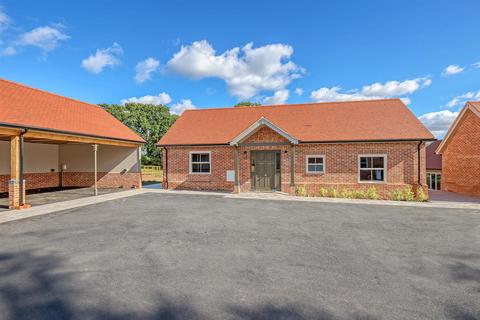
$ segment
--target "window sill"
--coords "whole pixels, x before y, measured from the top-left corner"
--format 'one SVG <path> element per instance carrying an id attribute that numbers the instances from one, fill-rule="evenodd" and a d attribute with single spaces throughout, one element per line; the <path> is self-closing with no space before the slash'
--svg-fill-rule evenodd
<path id="1" fill-rule="evenodd" d="M 384 181 L 358 181 L 359 184 L 385 184 L 388 182 Z"/>

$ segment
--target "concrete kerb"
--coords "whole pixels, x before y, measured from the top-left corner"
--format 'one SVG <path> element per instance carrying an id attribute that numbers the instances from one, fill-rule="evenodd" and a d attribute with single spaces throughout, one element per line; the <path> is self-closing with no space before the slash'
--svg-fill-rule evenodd
<path id="1" fill-rule="evenodd" d="M 440 208 L 477 210 L 480 215 L 480 204 L 476 203 L 471 203 L 445 202 L 440 201 L 430 202 L 411 202 L 399 201 L 377 200 L 353 199 L 310 197 L 299 197 L 276 193 L 246 193 L 234 194 L 225 192 L 193 191 L 162 190 L 142 188 L 96 196 L 42 205 L 22 210 L 11 210 L 0 213 L 0 224 L 12 221 L 19 220 L 61 211 L 90 205 L 146 193 L 159 193 L 177 195 L 197 195 L 220 196 L 225 198 L 238 199 L 247 199 L 277 201 L 297 201 L 327 203 L 352 204 L 395 206 L 401 206 L 425 208 Z"/>
<path id="2" fill-rule="evenodd" d="M 172 190 L 149 190 L 149 192 L 176 194 L 207 195 L 211 195 L 222 196 L 226 198 L 241 199 L 271 200 L 284 201 L 293 201 L 316 202 L 330 203 L 353 204 L 375 205 L 392 206 L 403 206 L 414 207 L 437 208 L 462 209 L 468 209 L 479 210 L 480 214 L 480 203 L 452 202 L 446 201 L 424 202 L 379 200 L 357 199 L 334 198 L 322 197 L 303 197 L 295 196 L 279 193 L 258 193 L 254 192 L 250 193 L 241 193 L 237 194 L 220 192 L 194 191 Z"/>
<path id="3" fill-rule="evenodd" d="M 0 213 L 0 224 L 12 221 L 24 219 L 47 214 L 70 209 L 86 206 L 90 205 L 137 195 L 146 192 L 144 189 L 132 189 L 130 190 L 83 198 L 41 205 L 21 210 L 11 210 Z"/>

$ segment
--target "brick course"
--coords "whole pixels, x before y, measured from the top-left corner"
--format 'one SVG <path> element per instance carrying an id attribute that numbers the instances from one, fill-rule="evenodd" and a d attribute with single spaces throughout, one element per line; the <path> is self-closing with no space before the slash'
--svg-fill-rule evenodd
<path id="1" fill-rule="evenodd" d="M 455 192 L 465 194 L 476 195 L 480 196 L 480 118 L 474 114 L 471 110 L 467 110 L 465 116 L 457 126 L 455 131 L 448 142 L 442 154 L 442 190 Z"/>
<path id="2" fill-rule="evenodd" d="M 321 187 L 332 188 L 365 189 L 374 185 L 381 195 L 389 191 L 411 185 L 416 190 L 418 183 L 418 142 L 396 142 L 394 143 L 356 143 L 334 144 L 300 144 L 295 147 L 295 187 L 304 186 L 309 194 L 316 195 Z M 229 146 L 206 146 L 202 147 L 168 147 L 168 189 L 222 190 L 227 191 L 234 191 L 235 183 L 226 181 L 226 170 L 234 170 L 234 163 L 235 147 Z M 289 145 L 263 146 L 239 146 L 239 168 L 240 192 L 251 191 L 250 152 L 254 150 L 279 150 L 281 154 L 281 191 L 290 193 L 290 157 L 293 148 Z M 387 154 L 387 164 L 386 183 L 378 183 L 372 184 L 358 183 L 358 158 L 359 154 Z M 189 174 L 189 151 L 211 151 L 211 165 L 212 173 L 208 175 L 196 175 Z M 267 127 L 263 127 L 244 142 L 245 144 L 264 143 L 283 143 L 288 141 Z M 326 170 L 324 174 L 306 174 L 306 155 L 324 155 Z M 422 143 L 420 152 L 421 158 L 421 172 L 420 180 L 423 186 L 426 182 L 425 157 L 425 144 Z M 164 181 L 167 177 L 165 150 L 164 152 Z"/>
<path id="3" fill-rule="evenodd" d="M 98 172 L 98 188 L 112 188 L 123 187 L 125 188 L 140 187 L 141 175 L 140 173 L 102 173 Z M 26 190 L 60 187 L 61 185 L 61 177 L 59 172 L 51 172 L 47 173 L 25 173 L 25 184 Z M 94 185 L 94 172 L 64 172 L 63 181 L 63 187 L 89 187 Z M 8 184 L 10 177 L 9 175 L 0 175 L 0 193 L 8 192 L 9 189 Z"/>

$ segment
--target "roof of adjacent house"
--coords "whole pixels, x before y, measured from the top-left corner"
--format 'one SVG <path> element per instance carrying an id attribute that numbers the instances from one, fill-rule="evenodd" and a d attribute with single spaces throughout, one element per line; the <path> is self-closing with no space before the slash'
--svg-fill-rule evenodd
<path id="1" fill-rule="evenodd" d="M 335 142 L 405 140 L 434 140 L 434 136 L 430 132 L 417 118 L 400 99 L 384 99 L 379 100 L 317 103 L 248 107 L 237 107 L 209 109 L 186 110 L 157 144 L 162 145 L 193 145 L 228 144 L 245 130 L 261 119 L 262 117 L 300 142 Z"/>
<path id="2" fill-rule="evenodd" d="M 138 135 L 99 106 L 72 99 L 3 79 L 0 79 L 0 126 L 18 126 L 33 129 L 43 130 L 69 134 L 76 134 L 86 136 L 143 143 L 144 141 Z"/>
<path id="3" fill-rule="evenodd" d="M 426 147 L 426 166 L 427 170 L 441 170 L 442 168 L 442 156 L 435 153 L 436 150 L 441 142 L 441 140 L 433 142 Z"/>
<path id="4" fill-rule="evenodd" d="M 468 111 L 471 111 L 472 113 L 480 118 L 480 101 L 468 101 L 465 105 L 449 128 L 447 133 L 437 148 L 436 151 L 437 154 L 441 154 L 449 142 L 451 138 L 454 134 L 458 125 L 466 115 Z"/>

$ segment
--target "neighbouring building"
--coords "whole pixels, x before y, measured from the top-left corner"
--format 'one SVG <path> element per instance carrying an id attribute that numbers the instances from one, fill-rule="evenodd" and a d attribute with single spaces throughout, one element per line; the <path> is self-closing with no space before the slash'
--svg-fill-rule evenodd
<path id="1" fill-rule="evenodd" d="M 436 139 L 399 98 L 381 100 L 250 107 L 236 107 L 185 111 L 158 143 L 163 150 L 164 187 L 170 189 L 220 190 L 237 192 L 254 191 L 279 191 L 292 194 L 301 189 L 312 195 L 317 194 L 321 188 L 365 189 L 374 186 L 379 193 L 384 196 L 392 190 L 412 186 L 416 191 L 419 186 L 426 190 L 425 143 Z"/>
<path id="2" fill-rule="evenodd" d="M 0 79 L 0 193 L 9 193 L 9 208 L 20 208 L 27 204 L 25 197 L 25 190 L 63 187 L 87 187 L 95 185 L 95 176 L 98 187 L 123 187 L 128 188 L 141 186 L 140 159 L 140 146 L 145 142 L 139 136 L 100 107 L 2 79 Z"/>
<path id="3" fill-rule="evenodd" d="M 427 174 L 426 181 L 427 185 L 430 190 L 441 190 L 442 168 L 442 156 L 436 153 L 437 149 L 442 140 L 436 141 L 431 143 L 427 145 L 426 150 L 426 166 Z"/>
<path id="4" fill-rule="evenodd" d="M 449 129 L 445 137 L 438 147 L 436 152 L 442 156 L 442 190 L 455 192 L 465 194 L 480 196 L 480 101 L 467 102 Z"/>

